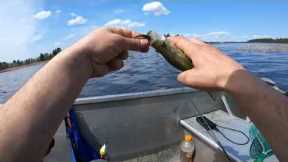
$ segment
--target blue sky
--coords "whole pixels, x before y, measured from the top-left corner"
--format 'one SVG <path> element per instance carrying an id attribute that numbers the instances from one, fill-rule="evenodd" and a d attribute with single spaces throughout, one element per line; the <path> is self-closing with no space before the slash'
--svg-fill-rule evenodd
<path id="1" fill-rule="evenodd" d="M 196 37 L 208 41 L 242 41 L 254 38 L 269 37 L 288 37 L 288 1 L 282 0 L 244 0 L 240 1 L 234 0 L 163 0 L 159 1 L 143 0 L 73 0 L 25 0 L 12 0 L 1 3 L 0 10 L 0 61 L 11 61 L 14 59 L 23 59 L 38 56 L 40 52 L 46 52 L 56 47 L 67 47 L 89 32 L 101 26 L 116 26 L 127 27 L 140 32 L 146 32 L 151 29 L 161 33 L 178 33 L 183 34 L 189 37 Z"/>

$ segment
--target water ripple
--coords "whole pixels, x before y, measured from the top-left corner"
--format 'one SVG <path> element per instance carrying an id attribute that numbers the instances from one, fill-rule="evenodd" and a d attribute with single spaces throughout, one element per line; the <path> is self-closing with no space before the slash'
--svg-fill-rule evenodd
<path id="1" fill-rule="evenodd" d="M 105 95 L 132 92 L 138 92 L 159 89 L 173 88 L 182 86 L 176 79 L 177 75 L 179 72 L 170 65 L 158 54 L 152 49 L 147 54 L 131 53 L 129 59 L 125 62 L 125 67 L 118 71 L 105 76 L 104 78 L 91 79 L 87 82 L 80 95 L 81 97 Z M 278 83 L 283 89 L 288 89 L 288 45 L 274 44 L 245 44 L 218 44 L 217 46 L 227 54 L 231 56 L 244 65 L 249 70 L 259 76 L 264 77 L 269 77 Z M 0 73 L 0 103 L 5 101 L 12 95 L 37 71 L 43 66 L 41 64 L 32 66 L 4 73 Z M 55 91 L 57 91 L 57 87 L 55 87 Z"/>

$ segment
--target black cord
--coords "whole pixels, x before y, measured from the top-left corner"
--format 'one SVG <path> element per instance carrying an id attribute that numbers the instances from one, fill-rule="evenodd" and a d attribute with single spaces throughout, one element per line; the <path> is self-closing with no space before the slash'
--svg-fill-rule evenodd
<path id="1" fill-rule="evenodd" d="M 229 156 L 224 147 L 219 140 L 213 131 L 205 130 L 207 131 L 207 132 L 213 139 L 218 145 L 222 150 L 225 156 L 229 162 L 232 162 L 231 158 Z M 205 123 L 209 128 L 211 130 L 213 129 L 211 127 L 206 120 L 204 120 Z"/>
<path id="2" fill-rule="evenodd" d="M 221 126 L 216 124 L 217 126 L 217 127 L 228 130 L 240 133 L 241 134 L 247 139 L 246 141 L 242 143 L 236 142 L 227 137 L 223 132 L 218 129 L 215 130 L 220 133 L 225 139 L 234 144 L 239 145 L 245 145 L 249 143 L 250 142 L 250 138 L 243 132 L 242 131 L 227 127 Z"/>
<path id="3" fill-rule="evenodd" d="M 222 150 L 225 156 L 229 162 L 233 162 L 232 161 L 228 154 L 224 148 L 224 147 L 218 139 L 216 135 L 215 136 L 214 132 L 209 132 L 211 131 L 206 130 L 207 132 L 211 137 L 212 139 L 213 137 L 214 142 L 215 140 L 218 145 Z M 195 106 L 194 102 L 192 102 L 193 106 L 194 106 L 196 111 L 197 111 L 198 114 L 200 114 L 200 112 L 196 105 Z M 206 125 L 208 125 L 209 128 L 210 126 L 206 120 L 204 121 Z M 211 95 L 209 92 L 207 93 L 210 95 Z"/>
<path id="4" fill-rule="evenodd" d="M 208 131 L 212 130 L 217 131 L 221 135 L 228 141 L 234 144 L 239 145 L 244 145 L 248 144 L 250 140 L 248 136 L 243 132 L 240 130 L 238 130 L 231 128 L 218 125 L 212 121 L 208 118 L 204 116 L 198 116 L 197 118 L 196 116 L 196 121 L 204 128 Z M 220 130 L 220 128 L 235 132 L 236 132 L 244 136 L 247 140 L 243 143 L 241 143 L 234 141 L 226 136 L 223 131 Z"/>
<path id="5" fill-rule="evenodd" d="M 224 148 L 224 147 L 218 139 L 214 132 L 210 131 L 212 132 L 208 131 L 207 132 L 215 142 L 216 142 L 223 152 L 225 156 L 229 162 L 233 162 L 232 161 L 228 154 Z"/>

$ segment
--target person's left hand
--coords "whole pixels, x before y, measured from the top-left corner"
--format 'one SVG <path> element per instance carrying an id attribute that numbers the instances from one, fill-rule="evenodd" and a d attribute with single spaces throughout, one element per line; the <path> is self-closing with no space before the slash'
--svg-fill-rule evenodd
<path id="1" fill-rule="evenodd" d="M 149 48 L 149 42 L 147 39 L 143 39 L 135 38 L 139 34 L 135 32 L 130 31 L 126 29 L 114 28 L 101 28 L 92 32 L 75 44 L 73 46 L 80 50 L 80 53 L 89 56 L 87 57 L 90 61 L 93 72 L 91 77 L 95 77 L 102 76 L 112 71 L 119 69 L 123 66 L 123 62 L 128 56 L 128 50 L 132 50 L 144 52 L 147 52 Z"/>

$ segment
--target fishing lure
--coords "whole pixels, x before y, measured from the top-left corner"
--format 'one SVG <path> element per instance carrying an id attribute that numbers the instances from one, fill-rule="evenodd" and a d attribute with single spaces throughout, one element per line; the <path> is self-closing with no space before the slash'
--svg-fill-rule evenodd
<path id="1" fill-rule="evenodd" d="M 192 61 L 181 49 L 177 48 L 170 42 L 164 37 L 162 38 L 159 34 L 155 32 L 150 31 L 146 34 L 145 34 L 137 36 L 139 38 L 145 38 L 149 40 L 151 45 L 156 51 L 157 52 L 161 54 L 165 59 L 167 61 L 172 65 L 179 70 L 184 71 L 188 70 L 194 67 Z"/>

